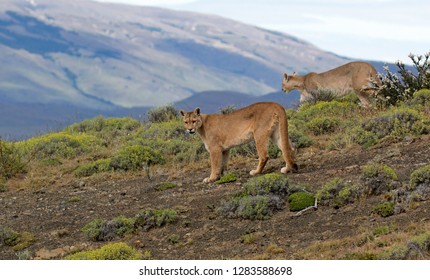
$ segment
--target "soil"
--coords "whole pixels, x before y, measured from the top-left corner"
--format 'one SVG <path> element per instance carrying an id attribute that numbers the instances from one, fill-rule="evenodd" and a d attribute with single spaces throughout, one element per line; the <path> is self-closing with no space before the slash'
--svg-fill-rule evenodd
<path id="1" fill-rule="evenodd" d="M 78 179 L 65 183 L 60 180 L 47 187 L 32 189 L 11 189 L 0 194 L 0 225 L 21 232 L 26 231 L 35 234 L 36 242 L 27 249 L 29 259 L 61 259 L 70 252 L 98 248 L 109 242 L 92 242 L 81 232 L 82 226 L 95 219 L 110 220 L 118 216 L 134 217 L 141 209 L 154 208 L 177 208 L 180 217 L 176 223 L 145 231 L 139 231 L 111 242 L 123 241 L 143 251 L 150 251 L 152 259 L 249 259 L 262 258 L 295 259 L 298 251 L 318 242 L 339 239 L 359 234 L 364 228 L 374 228 L 381 225 L 395 224 L 401 228 L 416 224 L 430 225 L 430 201 L 421 202 L 417 208 L 385 218 L 372 214 L 372 208 L 382 201 L 383 197 L 372 197 L 337 209 L 327 206 L 318 206 L 317 210 L 310 210 L 299 216 L 289 211 L 286 203 L 283 210 L 275 213 L 269 220 L 255 220 L 229 219 L 216 214 L 215 210 L 219 205 L 241 189 L 241 185 L 251 176 L 247 174 L 257 162 L 253 160 L 246 163 L 230 162 L 229 169 L 239 175 L 239 181 L 220 185 L 201 183 L 211 170 L 206 166 L 187 171 L 178 176 L 168 176 L 169 170 L 158 170 L 150 180 L 143 173 L 131 174 L 127 179 L 97 178 Z M 411 139 L 398 143 L 386 143 L 364 151 L 359 147 L 347 150 L 329 152 L 312 149 L 299 150 L 296 158 L 300 168 L 298 172 L 286 175 L 294 182 L 307 184 L 314 192 L 335 176 L 358 182 L 362 167 L 373 160 L 384 162 L 395 170 L 402 184 L 408 184 L 411 172 L 419 167 L 430 163 L 430 136 L 426 136 L 416 139 Z M 19 255 L 10 247 L 0 245 L 0 259 L 18 259 Z M 282 163 L 280 159 L 270 160 L 264 172 L 279 172 Z M 175 182 L 177 187 L 162 191 L 155 189 L 160 182 Z M 253 232 L 255 240 L 248 245 L 240 237 Z M 174 234 L 179 235 L 179 243 L 173 244 L 168 239 Z M 270 252 L 270 246 L 282 249 L 275 255 Z"/>

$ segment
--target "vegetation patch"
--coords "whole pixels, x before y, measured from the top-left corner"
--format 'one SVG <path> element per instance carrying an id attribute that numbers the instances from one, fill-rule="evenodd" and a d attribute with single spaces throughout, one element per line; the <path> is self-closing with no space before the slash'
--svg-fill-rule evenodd
<path id="1" fill-rule="evenodd" d="M 216 182 L 216 183 L 221 184 L 227 183 L 234 182 L 237 180 L 237 176 L 233 173 L 228 173 L 223 176 L 217 181 Z"/>
<path id="2" fill-rule="evenodd" d="M 418 170 L 413 171 L 410 177 L 410 189 L 415 190 L 420 187 L 430 189 L 430 164 L 424 166 L 417 169 Z"/>
<path id="3" fill-rule="evenodd" d="M 65 132 L 58 132 L 35 137 L 28 140 L 16 143 L 18 149 L 20 150 L 30 158 L 37 158 L 41 159 L 52 158 L 70 159 L 88 152 L 96 147 L 100 147 L 101 142 L 97 137 L 83 133 L 75 134 L 69 134 Z"/>
<path id="4" fill-rule="evenodd" d="M 290 211 L 299 211 L 311 206 L 315 205 L 315 197 L 313 194 L 306 192 L 296 192 L 292 194 L 288 197 L 288 199 L 289 207 Z"/>
<path id="5" fill-rule="evenodd" d="M 224 203 L 216 210 L 218 214 L 222 215 L 229 218 L 240 218 L 254 220 L 267 220 L 272 216 L 274 212 L 282 209 L 283 207 L 284 201 L 277 196 L 271 195 L 256 195 L 254 196 L 248 195 L 241 197 L 236 197 Z"/>
<path id="6" fill-rule="evenodd" d="M 118 237 L 122 237 L 126 234 L 132 233 L 135 228 L 135 219 L 131 218 L 127 218 L 123 216 L 121 216 L 109 221 L 98 219 L 94 220 L 87 224 L 82 228 L 82 232 L 92 241 L 110 241 Z"/>
<path id="7" fill-rule="evenodd" d="M 168 106 L 164 106 L 156 108 L 151 109 L 147 114 L 149 122 L 156 123 L 166 122 L 172 120 L 178 119 L 179 116 L 178 111 L 173 105 L 166 105 Z"/>
<path id="8" fill-rule="evenodd" d="M 110 163 L 110 167 L 115 170 L 131 171 L 132 170 L 140 170 L 144 168 L 148 177 L 149 177 L 149 168 L 154 165 L 159 164 L 164 164 L 165 160 L 161 153 L 157 150 L 155 150 L 147 146 L 133 145 L 124 148 L 116 155 L 111 159 Z"/>
<path id="9" fill-rule="evenodd" d="M 340 123 L 340 122 L 339 118 L 333 117 L 322 117 L 318 118 L 315 118 L 308 122 L 307 124 L 307 128 L 315 135 L 320 135 L 324 134 L 333 133 L 338 127 Z"/>
<path id="10" fill-rule="evenodd" d="M 65 258 L 67 260 L 139 260 L 143 258 L 142 254 L 139 251 L 123 242 L 115 243 L 106 245 L 98 249 L 80 252 L 70 255 Z"/>
<path id="11" fill-rule="evenodd" d="M 273 195 L 278 196 L 281 198 L 285 198 L 289 193 L 289 179 L 281 174 L 275 173 L 271 173 L 249 179 L 243 186 L 244 190 L 237 196 L 245 196 L 268 195 Z"/>
<path id="12" fill-rule="evenodd" d="M 76 168 L 74 172 L 75 176 L 80 177 L 87 177 L 98 173 L 112 171 L 113 169 L 111 166 L 111 159 L 101 159 L 96 161 L 81 165 Z"/>
<path id="13" fill-rule="evenodd" d="M 358 189 L 350 182 L 344 180 L 344 179 L 336 177 L 331 180 L 324 185 L 323 188 L 318 191 L 316 195 L 317 200 L 323 205 L 329 205 L 336 209 L 337 209 L 349 203 L 353 203 L 358 196 Z"/>
<path id="14" fill-rule="evenodd" d="M 392 202 L 385 202 L 375 206 L 371 212 L 379 215 L 382 217 L 386 217 L 390 216 L 394 214 L 394 203 Z"/>
<path id="15" fill-rule="evenodd" d="M 160 227 L 177 221 L 177 211 L 173 209 L 148 209 L 142 211 L 136 215 L 134 224 L 135 228 L 143 228 L 144 230 L 148 230 L 154 227 Z"/>
<path id="16" fill-rule="evenodd" d="M 239 218 L 255 220 L 262 220 L 269 219 L 275 211 L 283 209 L 284 199 L 289 193 L 289 182 L 287 178 L 279 174 L 271 173 L 249 179 L 243 186 L 243 190 L 235 195 L 228 201 L 224 201 L 216 210 L 217 214 L 230 218 Z"/>
<path id="17" fill-rule="evenodd" d="M 15 251 L 20 251 L 25 249 L 34 244 L 36 240 L 34 234 L 33 234 L 29 232 L 18 232 L 13 230 L 9 228 L 3 227 L 0 226 L 0 244 L 11 247 Z"/>
<path id="18" fill-rule="evenodd" d="M 365 193 L 368 195 L 379 195 L 396 188 L 397 180 L 398 179 L 397 175 L 392 168 L 384 164 L 376 163 L 372 163 L 363 167 L 362 174 L 360 178 L 361 182 L 365 188 Z"/>
<path id="19" fill-rule="evenodd" d="M 23 160 L 21 153 L 15 146 L 15 144 L 4 141 L 0 139 L 0 185 L 2 181 L 2 178 L 7 179 L 11 178 L 15 175 L 25 173 L 27 169 L 26 164 Z"/>

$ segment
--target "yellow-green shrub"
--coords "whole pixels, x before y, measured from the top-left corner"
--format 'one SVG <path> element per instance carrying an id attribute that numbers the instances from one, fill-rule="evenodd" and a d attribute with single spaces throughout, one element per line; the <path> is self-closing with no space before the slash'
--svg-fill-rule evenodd
<path id="1" fill-rule="evenodd" d="M 24 152 L 29 158 L 48 158 L 52 157 L 65 158 L 69 159 L 98 148 L 101 143 L 97 137 L 85 134 L 69 134 L 65 132 L 60 132 L 58 133 L 53 133 L 40 136 L 16 143 L 17 148 Z"/>
<path id="2" fill-rule="evenodd" d="M 80 252 L 70 255 L 65 258 L 67 260 L 138 260 L 142 259 L 142 255 L 140 252 L 123 242 L 115 243 L 106 245 L 98 249 Z"/>

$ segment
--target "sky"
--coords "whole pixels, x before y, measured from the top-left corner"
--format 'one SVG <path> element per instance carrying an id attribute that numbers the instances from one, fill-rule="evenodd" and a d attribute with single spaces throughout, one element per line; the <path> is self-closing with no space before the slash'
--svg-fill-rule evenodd
<path id="1" fill-rule="evenodd" d="M 162 7 L 170 9 L 214 14 L 256 26 L 285 33 L 307 41 L 326 51 L 355 59 L 394 62 L 398 60 L 410 64 L 409 54 L 421 55 L 430 52 L 430 1 L 426 0 L 294 0 L 95 0 L 101 2 L 109 2 L 126 4 Z"/>

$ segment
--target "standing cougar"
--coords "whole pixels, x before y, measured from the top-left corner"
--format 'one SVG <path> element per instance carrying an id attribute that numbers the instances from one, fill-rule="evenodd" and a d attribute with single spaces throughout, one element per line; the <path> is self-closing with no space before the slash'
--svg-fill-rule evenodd
<path id="1" fill-rule="evenodd" d="M 335 91 L 337 96 L 342 96 L 346 94 L 350 91 L 354 91 L 357 95 L 364 107 L 370 106 L 368 96 L 376 92 L 377 89 L 370 83 L 371 80 L 379 86 L 380 82 L 377 72 L 373 66 L 365 62 L 351 62 L 320 74 L 313 72 L 303 76 L 285 74 L 282 83 L 282 90 L 287 93 L 294 89 L 298 90 L 301 94 L 300 98 L 300 102 L 306 101 L 310 96 L 310 92 L 320 89 L 331 89 Z"/>
<path id="2" fill-rule="evenodd" d="M 276 103 L 266 102 L 259 102 L 228 114 L 201 114 L 200 109 L 196 108 L 193 112 L 188 112 L 180 111 L 183 118 L 185 129 L 191 134 L 198 133 L 210 155 L 211 165 L 211 172 L 210 177 L 204 179 L 204 182 L 211 182 L 216 181 L 220 177 L 227 165 L 229 150 L 234 147 L 252 141 L 254 138 L 259 159 L 258 167 L 254 170 L 250 171 L 251 175 L 260 174 L 268 160 L 268 146 L 270 138 L 281 149 L 286 166 L 281 169 L 281 173 L 286 173 L 291 170 L 297 170 L 297 166 L 294 161 L 292 154 L 292 149 L 289 142 L 287 117 L 284 108 L 280 105 Z"/>

